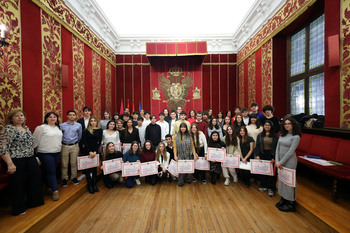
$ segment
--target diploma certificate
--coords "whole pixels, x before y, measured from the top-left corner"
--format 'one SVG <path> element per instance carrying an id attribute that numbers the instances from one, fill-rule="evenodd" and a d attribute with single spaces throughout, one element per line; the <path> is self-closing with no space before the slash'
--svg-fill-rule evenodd
<path id="1" fill-rule="evenodd" d="M 102 162 L 103 167 L 103 171 L 104 175 L 116 172 L 122 170 L 122 160 L 123 159 L 119 158 L 117 159 L 116 159 L 105 161 Z"/>
<path id="2" fill-rule="evenodd" d="M 158 166 L 156 161 L 151 161 L 153 162 L 149 162 L 141 163 L 140 166 L 139 173 L 141 177 L 146 176 L 153 175 L 158 173 Z"/>
<path id="3" fill-rule="evenodd" d="M 209 146 L 208 151 L 208 160 L 211 161 L 221 162 L 225 162 L 226 158 L 226 149 L 216 148 L 210 148 Z"/>
<path id="4" fill-rule="evenodd" d="M 177 168 L 177 162 L 175 160 L 171 160 L 171 161 L 167 169 L 169 172 L 171 174 L 176 177 L 178 177 Z"/>
<path id="5" fill-rule="evenodd" d="M 177 173 L 180 174 L 185 173 L 183 174 L 194 173 L 194 160 L 178 160 L 177 165 Z"/>
<path id="6" fill-rule="evenodd" d="M 264 160 L 251 159 L 250 161 L 251 165 L 251 173 L 254 174 L 259 174 L 272 176 L 274 175 L 273 168 L 273 164 L 270 162 L 272 161 Z"/>
<path id="7" fill-rule="evenodd" d="M 90 156 L 81 156 L 77 158 L 78 166 L 78 170 L 82 170 L 94 167 L 98 167 L 99 165 L 99 154 L 95 154 L 97 155 L 92 159 L 91 160 Z"/>
<path id="8" fill-rule="evenodd" d="M 195 169 L 200 170 L 210 170 L 210 165 L 209 161 L 205 160 L 205 158 L 203 157 L 199 157 L 199 159 L 195 161 Z"/>
<path id="9" fill-rule="evenodd" d="M 131 144 L 132 143 L 124 143 L 123 145 L 124 147 L 123 154 L 130 150 Z"/>
<path id="10" fill-rule="evenodd" d="M 246 162 L 248 163 L 246 164 L 241 161 L 240 160 L 239 169 L 246 170 L 251 170 L 251 167 L 250 162 Z"/>
<path id="11" fill-rule="evenodd" d="M 226 157 L 226 161 L 224 162 L 222 162 L 222 167 L 237 168 L 239 168 L 240 160 L 240 156 L 238 155 L 227 154 Z"/>
<path id="12" fill-rule="evenodd" d="M 122 166 L 122 175 L 123 177 L 132 176 L 138 176 L 139 174 L 139 169 L 140 163 L 138 162 L 134 162 L 136 163 L 123 163 Z"/>
<path id="13" fill-rule="evenodd" d="M 278 177 L 281 181 L 289 186 L 294 187 L 296 186 L 296 170 L 283 167 L 283 169 L 278 169 Z"/>

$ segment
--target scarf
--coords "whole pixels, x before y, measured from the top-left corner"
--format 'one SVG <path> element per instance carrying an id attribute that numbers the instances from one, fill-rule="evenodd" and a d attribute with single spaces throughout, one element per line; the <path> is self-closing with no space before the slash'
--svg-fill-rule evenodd
<path id="1" fill-rule="evenodd" d="M 193 159 L 193 151 L 191 140 L 191 136 L 188 134 L 183 136 L 183 138 L 181 141 L 181 132 L 179 132 L 176 137 L 177 155 L 180 160 L 188 160 Z"/>

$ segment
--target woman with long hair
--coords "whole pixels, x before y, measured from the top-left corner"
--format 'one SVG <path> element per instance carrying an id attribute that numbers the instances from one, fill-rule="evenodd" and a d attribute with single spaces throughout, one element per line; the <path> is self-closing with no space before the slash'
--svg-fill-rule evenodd
<path id="1" fill-rule="evenodd" d="M 138 141 L 136 142 L 140 143 L 140 140 L 138 130 L 134 125 L 132 119 L 128 119 L 127 122 L 126 127 L 123 132 L 121 132 L 120 138 L 122 143 L 132 143 L 134 141 Z"/>
<path id="2" fill-rule="evenodd" d="M 119 113 L 117 112 L 116 111 L 113 115 L 113 120 L 116 122 L 119 118 Z"/>
<path id="3" fill-rule="evenodd" d="M 156 154 L 156 156 L 155 160 L 157 161 L 158 167 L 158 175 L 161 180 L 166 178 L 171 182 L 172 179 L 168 170 L 167 171 L 170 161 L 170 154 L 171 153 L 167 152 L 165 144 L 162 142 L 160 142 L 157 149 Z"/>
<path id="4" fill-rule="evenodd" d="M 231 124 L 231 121 L 229 117 L 227 115 L 224 119 L 224 123 L 222 127 L 222 131 L 224 136 L 227 134 L 227 130 L 228 126 L 232 125 Z"/>
<path id="5" fill-rule="evenodd" d="M 212 107 L 211 109 L 210 107 L 207 111 L 208 115 L 208 120 L 210 120 L 214 118 L 213 113 Z"/>
<path id="6" fill-rule="evenodd" d="M 252 114 L 250 118 L 250 124 L 247 126 L 246 126 L 248 134 L 248 136 L 252 137 L 254 140 L 255 141 L 257 140 L 257 136 L 263 131 L 263 127 L 261 127 L 261 124 L 259 119 L 257 115 L 256 114 Z"/>
<path id="7" fill-rule="evenodd" d="M 276 160 L 276 167 L 280 169 L 284 167 L 291 169 L 296 169 L 297 165 L 297 159 L 295 151 L 300 141 L 301 131 L 300 127 L 297 121 L 291 117 L 289 118 L 284 118 L 281 124 L 282 127 L 280 136 L 277 144 L 275 160 Z M 295 206 L 296 194 L 296 187 L 291 187 L 279 180 L 278 183 L 278 193 L 280 194 L 281 198 L 280 202 L 275 205 L 280 211 L 289 212 L 295 212 L 296 210 Z"/>
<path id="8" fill-rule="evenodd" d="M 135 141 L 134 140 L 131 144 L 130 150 L 125 153 L 123 157 L 123 162 L 126 163 L 140 162 L 140 153 L 141 153 L 140 149 L 139 142 Z M 131 188 L 134 186 L 134 181 L 135 181 L 137 185 L 141 185 L 141 183 L 139 179 L 139 176 L 133 176 L 129 177 L 126 177 L 125 179 L 125 183 L 126 187 Z"/>
<path id="9" fill-rule="evenodd" d="M 241 156 L 240 141 L 238 137 L 236 135 L 232 126 L 231 125 L 227 127 L 227 133 L 224 137 L 223 140 L 226 146 L 226 153 L 229 154 L 233 155 L 237 155 Z M 224 178 L 225 176 L 225 180 L 224 185 L 229 185 L 230 183 L 230 179 L 229 172 L 233 178 L 234 183 L 235 182 L 239 182 L 238 181 L 236 170 L 235 168 L 222 167 L 223 173 Z"/>
<path id="10" fill-rule="evenodd" d="M 217 120 L 216 118 L 212 118 L 209 122 L 208 129 L 208 135 L 211 135 L 213 132 L 217 132 L 219 136 L 219 138 L 221 141 L 223 137 L 222 128 L 217 124 Z"/>
<path id="11" fill-rule="evenodd" d="M 245 126 L 241 126 L 239 131 L 239 135 L 238 136 L 240 141 L 241 155 L 241 162 L 247 164 L 253 156 L 254 152 L 254 146 L 255 142 L 253 138 L 249 136 L 248 135 L 247 129 Z M 243 181 L 247 187 L 250 187 L 250 171 L 248 170 L 243 170 L 243 169 L 239 172 L 241 172 Z"/>
<path id="12" fill-rule="evenodd" d="M 112 142 L 115 144 L 121 143 L 120 142 L 120 140 L 119 133 L 116 128 L 116 123 L 112 120 L 111 120 L 107 123 L 105 131 L 104 129 L 103 131 L 102 142 L 102 144 L 106 145 L 107 143 Z"/>
<path id="13" fill-rule="evenodd" d="M 257 159 L 259 159 L 271 161 L 272 165 L 274 165 L 275 159 L 275 153 L 278 140 L 278 137 L 274 129 L 274 125 L 271 121 L 267 120 L 266 120 L 263 126 L 263 131 L 257 137 L 256 145 L 255 150 L 255 155 Z M 261 186 L 259 189 L 260 192 L 268 191 L 268 195 L 271 197 L 275 195 L 274 194 L 276 189 L 276 176 L 260 175 L 260 178 Z"/>
<path id="14" fill-rule="evenodd" d="M 103 130 L 105 130 L 107 127 L 107 123 L 111 120 L 111 116 L 109 111 L 107 110 L 106 109 L 103 113 L 103 121 L 102 119 L 99 123 L 99 127 Z"/>
<path id="15" fill-rule="evenodd" d="M 224 118 L 223 111 L 219 110 L 217 114 L 217 123 L 222 129 L 222 127 L 224 124 Z"/>
<path id="16" fill-rule="evenodd" d="M 211 181 L 215 186 L 216 182 L 216 177 L 220 177 L 222 171 L 221 162 L 211 161 L 210 162 Z M 219 137 L 219 133 L 215 131 L 211 133 L 208 143 L 208 147 L 213 148 L 218 148 L 225 149 L 225 145 L 224 142 L 221 141 Z"/>
<path id="17" fill-rule="evenodd" d="M 82 150 L 81 149 L 82 156 L 86 156 L 87 155 L 92 159 L 96 156 L 98 156 L 98 152 L 101 145 L 103 132 L 101 128 L 99 128 L 98 121 L 97 117 L 93 116 L 91 116 L 89 120 L 88 127 L 83 131 L 81 140 Z M 97 187 L 97 169 L 95 166 L 94 168 L 90 168 L 83 170 L 84 175 L 85 174 L 87 182 L 87 186 L 89 193 L 93 194 L 100 191 Z"/>
<path id="18" fill-rule="evenodd" d="M 169 122 L 171 119 L 170 112 L 169 114 L 169 109 L 165 108 L 164 107 L 163 112 L 165 116 L 164 120 L 169 123 Z"/>
<path id="19" fill-rule="evenodd" d="M 33 134 L 35 139 L 34 147 L 38 153 L 38 156 L 44 167 L 46 175 L 47 186 L 51 189 L 53 201 L 57 201 L 59 199 L 59 195 L 57 183 L 56 172 L 56 167 L 59 160 L 61 156 L 62 138 L 62 132 L 59 125 L 59 119 L 57 113 L 53 112 L 50 112 L 45 115 L 43 124 L 37 127 L 36 128 Z"/>
<path id="20" fill-rule="evenodd" d="M 241 114 L 237 114 L 234 122 L 233 125 L 234 130 L 236 135 L 239 135 L 239 131 L 241 127 L 242 126 L 246 126 L 243 120 L 243 118 Z"/>
<path id="21" fill-rule="evenodd" d="M 144 144 L 143 149 L 140 156 L 141 163 L 153 161 L 155 161 L 155 151 L 153 143 L 149 140 L 146 140 Z M 151 185 L 155 185 L 157 181 L 157 175 L 150 175 L 145 177 L 145 182 L 151 184 Z"/>
<path id="22" fill-rule="evenodd" d="M 176 161 L 181 160 L 193 160 L 198 158 L 197 154 L 196 154 L 193 141 L 187 127 L 186 123 L 181 123 L 179 129 L 180 127 L 179 133 L 175 134 L 173 139 L 174 145 L 174 157 Z M 187 183 L 192 183 L 192 179 L 190 178 L 189 174 L 179 174 L 178 177 L 178 184 L 180 187 L 184 185 L 184 181 Z"/>
<path id="23" fill-rule="evenodd" d="M 106 144 L 106 148 L 102 158 L 102 161 L 106 161 L 116 159 L 121 158 L 124 156 L 123 155 L 120 151 L 116 151 L 115 149 L 115 145 L 113 142 L 109 142 Z M 107 188 L 111 188 L 115 187 L 118 182 L 123 182 L 121 171 L 120 171 L 112 173 L 108 174 L 107 174 L 103 176 L 103 181 L 105 185 Z M 103 169 L 103 166 L 101 166 L 101 169 Z"/>
<path id="24" fill-rule="evenodd" d="M 208 146 L 205 134 L 201 131 L 199 131 L 198 126 L 195 122 L 191 126 L 191 131 L 190 133 L 194 144 L 195 150 L 199 158 L 200 157 L 204 157 L 206 160 L 207 158 Z M 195 169 L 195 172 L 193 182 L 196 182 L 197 180 L 201 180 L 203 184 L 206 184 L 207 183 L 206 176 L 206 171 L 200 170 Z"/>
<path id="25" fill-rule="evenodd" d="M 12 110 L 7 116 L 7 123 L 1 132 L 0 137 L 0 154 L 2 158 L 2 165 L 10 176 L 10 184 L 12 209 L 11 211 L 12 215 L 21 215 L 26 214 L 26 209 L 39 206 L 44 204 L 41 179 L 41 174 L 39 166 L 35 156 L 34 155 L 34 145 L 35 139 L 28 127 L 25 125 L 26 119 L 26 114 L 21 110 Z M 25 194 L 27 194 L 27 198 L 25 198 Z"/>
<path id="26" fill-rule="evenodd" d="M 188 119 L 187 120 L 190 124 L 194 123 L 196 120 L 196 112 L 194 110 L 190 110 Z"/>
<path id="27" fill-rule="evenodd" d="M 124 122 L 122 119 L 118 119 L 116 122 L 116 129 L 119 133 L 120 138 L 125 129 L 123 126 Z"/>

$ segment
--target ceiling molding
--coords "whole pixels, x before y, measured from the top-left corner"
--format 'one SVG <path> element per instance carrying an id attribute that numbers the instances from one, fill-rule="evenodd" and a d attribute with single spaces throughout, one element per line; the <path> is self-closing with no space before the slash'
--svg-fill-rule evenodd
<path id="1" fill-rule="evenodd" d="M 208 54 L 220 54 L 237 53 L 280 8 L 285 4 L 286 0 L 256 0 L 254 4 L 243 19 L 236 31 L 231 34 L 199 35 L 120 35 L 98 5 L 95 0 L 63 0 L 67 5 L 73 11 L 96 33 L 109 48 L 117 54 L 146 54 L 146 42 L 178 42 L 201 41 L 207 41 L 207 48 Z"/>

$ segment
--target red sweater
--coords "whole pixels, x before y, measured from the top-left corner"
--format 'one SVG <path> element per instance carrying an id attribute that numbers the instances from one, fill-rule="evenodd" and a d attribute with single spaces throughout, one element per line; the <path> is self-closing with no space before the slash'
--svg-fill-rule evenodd
<path id="1" fill-rule="evenodd" d="M 140 159 L 142 163 L 144 162 L 155 161 L 155 152 L 143 151 L 140 156 Z"/>
<path id="2" fill-rule="evenodd" d="M 207 127 L 208 129 L 208 124 L 203 121 L 199 122 L 195 121 L 197 122 L 193 122 L 196 123 L 198 126 L 198 130 L 203 132 L 204 133 L 206 137 L 208 137 L 207 134 L 208 134 L 208 130 Z"/>

